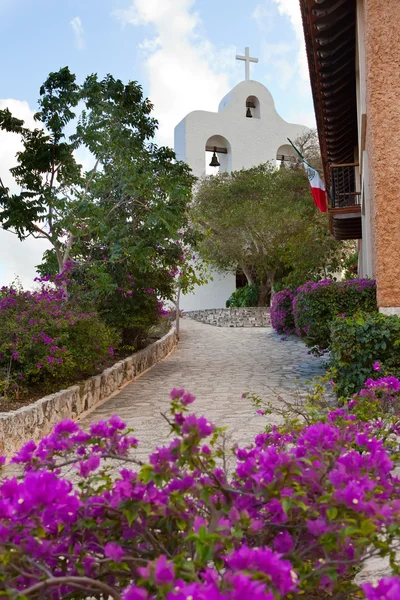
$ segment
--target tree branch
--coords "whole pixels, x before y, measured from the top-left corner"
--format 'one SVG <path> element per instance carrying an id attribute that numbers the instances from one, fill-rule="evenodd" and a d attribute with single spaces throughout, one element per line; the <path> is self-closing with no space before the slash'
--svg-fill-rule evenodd
<path id="1" fill-rule="evenodd" d="M 97 170 L 98 165 L 99 163 L 99 159 L 97 159 L 95 164 L 92 170 L 91 174 L 86 183 L 83 198 L 85 198 L 86 197 L 90 183 L 91 183 Z"/>
<path id="2" fill-rule="evenodd" d="M 46 238 L 54 245 L 53 241 L 50 235 L 42 229 L 36 224 L 34 222 L 33 226 L 35 229 L 37 231 L 44 237 Z"/>
<path id="3" fill-rule="evenodd" d="M 65 584 L 70 585 L 73 587 L 89 586 L 100 591 L 105 594 L 112 597 L 115 600 L 121 600 L 121 596 L 117 591 L 106 584 L 97 580 L 88 577 L 72 576 L 63 576 L 48 579 L 39 583 L 33 585 L 23 591 L 24 596 L 29 596 L 39 591 L 59 585 Z"/>
<path id="4" fill-rule="evenodd" d="M 8 193 L 8 189 L 6 187 L 3 183 L 1 177 L 0 178 L 0 185 L 3 189 L 5 191 Z"/>
<path id="5" fill-rule="evenodd" d="M 63 260 L 63 265 L 65 264 L 66 260 L 68 260 L 72 246 L 74 240 L 74 236 L 70 231 L 69 234 L 68 239 L 64 253 Z"/>

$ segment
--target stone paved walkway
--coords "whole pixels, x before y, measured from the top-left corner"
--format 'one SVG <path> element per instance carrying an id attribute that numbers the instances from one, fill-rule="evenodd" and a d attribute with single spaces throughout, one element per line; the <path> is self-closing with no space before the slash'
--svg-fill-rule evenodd
<path id="1" fill-rule="evenodd" d="M 218 425 L 228 425 L 232 442 L 248 443 L 263 427 L 263 418 L 256 414 L 249 401 L 241 399 L 242 393 L 247 391 L 258 394 L 263 398 L 276 402 L 276 393 L 281 393 L 284 397 L 299 386 L 295 381 L 303 382 L 324 372 L 321 360 L 307 354 L 305 346 L 296 339 L 281 340 L 270 328 L 220 328 L 203 324 L 184 318 L 181 322 L 181 337 L 177 350 L 166 359 L 126 386 L 120 392 L 82 419 L 82 425 L 87 428 L 91 421 L 107 418 L 116 413 L 135 430 L 135 436 L 141 441 L 136 457 L 144 460 L 155 446 L 166 442 L 168 437 L 168 425 L 160 415 L 160 411 L 167 411 L 169 402 L 168 394 L 173 387 L 181 387 L 197 396 L 193 408 L 198 415 L 203 415 Z"/>

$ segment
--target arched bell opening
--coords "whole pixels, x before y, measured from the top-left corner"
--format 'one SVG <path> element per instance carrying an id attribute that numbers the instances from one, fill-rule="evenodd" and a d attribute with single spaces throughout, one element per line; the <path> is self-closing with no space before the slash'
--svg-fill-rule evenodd
<path id="1" fill-rule="evenodd" d="M 288 167 L 295 162 L 298 156 L 295 151 L 293 147 L 289 144 L 283 144 L 277 149 L 276 160 L 276 166 L 279 168 L 283 168 Z"/>
<path id="2" fill-rule="evenodd" d="M 232 168 L 232 160 L 231 147 L 227 139 L 219 135 L 214 135 L 207 140 L 205 148 L 205 172 L 209 175 L 214 175 L 220 172 L 231 172 Z"/>
<path id="3" fill-rule="evenodd" d="M 260 114 L 260 103 L 257 97 L 255 96 L 249 96 L 246 100 L 246 117 L 249 118 L 255 118 L 260 119 L 261 115 Z"/>

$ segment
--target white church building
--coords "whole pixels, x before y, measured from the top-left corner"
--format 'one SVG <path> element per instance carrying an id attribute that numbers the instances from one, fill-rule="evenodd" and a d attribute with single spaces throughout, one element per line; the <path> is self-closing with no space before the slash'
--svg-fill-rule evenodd
<path id="1" fill-rule="evenodd" d="M 258 82 L 250 79 L 250 63 L 259 61 L 250 57 L 248 47 L 245 55 L 236 58 L 245 61 L 246 71 L 246 79 L 237 85 L 221 100 L 217 113 L 198 110 L 191 112 L 176 126 L 174 146 L 177 158 L 187 163 L 197 178 L 214 171 L 229 172 L 253 167 L 268 161 L 284 161 L 294 152 L 286 138 L 294 140 L 308 129 L 304 126 L 285 122 L 277 112 L 272 95 L 265 86 Z M 224 308 L 227 299 L 236 289 L 236 273 L 212 271 L 213 280 L 202 286 L 197 286 L 194 292 L 183 296 L 181 300 L 181 308 L 186 311 L 216 308 Z M 210 169 L 209 164 L 212 156 L 217 157 L 220 166 Z"/>

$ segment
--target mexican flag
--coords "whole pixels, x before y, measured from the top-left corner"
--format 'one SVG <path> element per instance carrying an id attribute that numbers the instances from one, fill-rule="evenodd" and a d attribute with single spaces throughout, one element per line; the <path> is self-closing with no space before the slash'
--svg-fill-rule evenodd
<path id="1" fill-rule="evenodd" d="M 307 173 L 311 188 L 312 195 L 314 203 L 320 212 L 327 212 L 327 205 L 326 192 L 325 185 L 320 176 L 319 173 L 308 164 L 301 153 L 299 151 L 294 145 L 288 137 L 288 140 L 294 149 L 300 157 L 305 168 Z"/>

